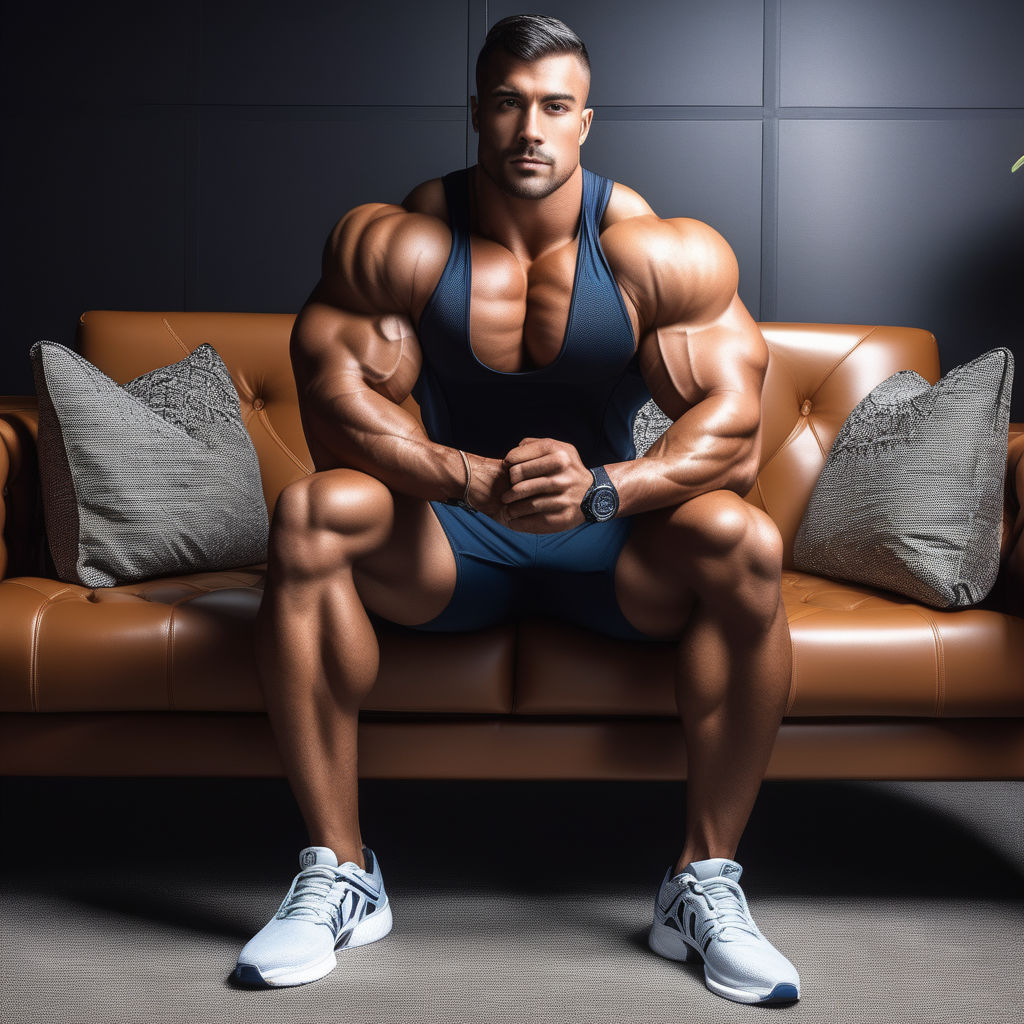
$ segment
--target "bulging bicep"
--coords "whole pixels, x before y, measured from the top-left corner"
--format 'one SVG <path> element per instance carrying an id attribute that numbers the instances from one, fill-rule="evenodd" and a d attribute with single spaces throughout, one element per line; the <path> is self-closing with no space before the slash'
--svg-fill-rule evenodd
<path id="1" fill-rule="evenodd" d="M 420 372 L 422 356 L 411 318 L 401 313 L 359 313 L 317 298 L 315 293 L 300 313 L 292 333 L 291 354 L 300 400 L 322 406 L 330 405 L 344 394 L 370 389 L 400 405 L 408 396 Z"/>
<path id="2" fill-rule="evenodd" d="M 768 361 L 768 350 L 760 330 L 736 293 L 732 300 L 715 319 L 697 323 L 683 321 L 654 328 L 642 339 L 639 354 L 639 364 L 654 400 L 674 420 L 712 394 L 731 394 L 742 419 L 755 425 L 759 419 L 762 387 Z"/>

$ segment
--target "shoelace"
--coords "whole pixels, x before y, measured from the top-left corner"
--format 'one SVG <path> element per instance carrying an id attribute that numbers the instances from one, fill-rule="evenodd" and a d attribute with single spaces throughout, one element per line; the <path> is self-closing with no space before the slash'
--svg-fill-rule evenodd
<path id="1" fill-rule="evenodd" d="M 331 924 L 335 921 L 337 910 L 348 890 L 346 876 L 326 865 L 315 865 L 300 871 L 293 889 L 278 914 L 282 918 L 294 917 L 311 918 L 319 923 Z"/>
<path id="2" fill-rule="evenodd" d="M 756 937 L 760 937 L 759 933 L 744 908 L 737 883 L 721 878 L 710 879 L 703 882 L 688 878 L 684 884 L 694 893 L 703 897 L 713 917 L 709 928 L 705 933 L 705 939 L 709 933 L 724 939 L 725 930 L 733 927 Z"/>

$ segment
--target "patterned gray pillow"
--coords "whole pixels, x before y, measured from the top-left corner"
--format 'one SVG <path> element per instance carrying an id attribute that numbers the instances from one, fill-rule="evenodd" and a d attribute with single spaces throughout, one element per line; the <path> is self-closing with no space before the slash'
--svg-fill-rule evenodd
<path id="1" fill-rule="evenodd" d="M 1013 359 L 1011 351 L 999 347 L 949 372 L 934 387 L 913 371 L 900 371 L 882 382 L 854 408 L 836 438 L 810 500 L 794 544 L 793 563 L 800 570 L 888 589 L 938 608 L 963 607 L 981 601 L 992 588 L 998 571 Z"/>
<path id="2" fill-rule="evenodd" d="M 266 557 L 268 518 L 255 449 L 242 421 L 238 396 L 228 370 L 213 347 L 205 343 L 179 362 L 143 374 L 122 387 L 77 353 L 56 342 L 38 341 L 30 351 L 39 406 L 39 463 L 48 541 L 60 580 L 101 588 L 171 574 L 205 571 L 263 562 Z"/>
<path id="3" fill-rule="evenodd" d="M 638 411 L 633 422 L 633 436 L 636 449 L 636 458 L 641 458 L 672 424 L 672 420 L 664 413 L 654 400 L 650 399 Z"/>

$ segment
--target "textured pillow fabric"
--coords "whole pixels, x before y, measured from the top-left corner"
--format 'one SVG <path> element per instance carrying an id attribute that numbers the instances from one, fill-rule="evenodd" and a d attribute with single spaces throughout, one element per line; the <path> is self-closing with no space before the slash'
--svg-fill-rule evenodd
<path id="1" fill-rule="evenodd" d="M 636 449 L 636 457 L 641 458 L 672 424 L 672 421 L 652 399 L 651 399 L 638 410 L 633 422 L 633 436 Z"/>
<path id="2" fill-rule="evenodd" d="M 1013 361 L 1011 351 L 999 347 L 949 372 L 934 387 L 913 371 L 900 371 L 881 383 L 853 409 L 836 438 L 810 500 L 794 543 L 793 560 L 796 569 L 892 590 L 937 608 L 963 607 L 981 601 L 992 588 L 998 571 Z"/>
<path id="3" fill-rule="evenodd" d="M 255 449 L 242 421 L 238 396 L 229 373 L 214 348 L 205 343 L 179 362 L 150 371 L 122 387 L 77 353 L 55 342 L 38 341 L 30 351 L 39 405 L 39 461 L 47 534 L 59 579 L 91 587 L 103 587 L 172 574 L 220 569 L 262 562 L 266 557 L 268 518 Z"/>

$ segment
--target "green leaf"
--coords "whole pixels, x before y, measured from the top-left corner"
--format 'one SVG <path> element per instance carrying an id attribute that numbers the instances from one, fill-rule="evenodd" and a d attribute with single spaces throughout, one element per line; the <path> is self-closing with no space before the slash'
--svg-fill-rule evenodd
<path id="1" fill-rule="evenodd" d="M 1011 168 L 1011 173 L 1015 172 L 1023 166 L 1024 166 L 1024 156 L 1020 157 Z"/>

